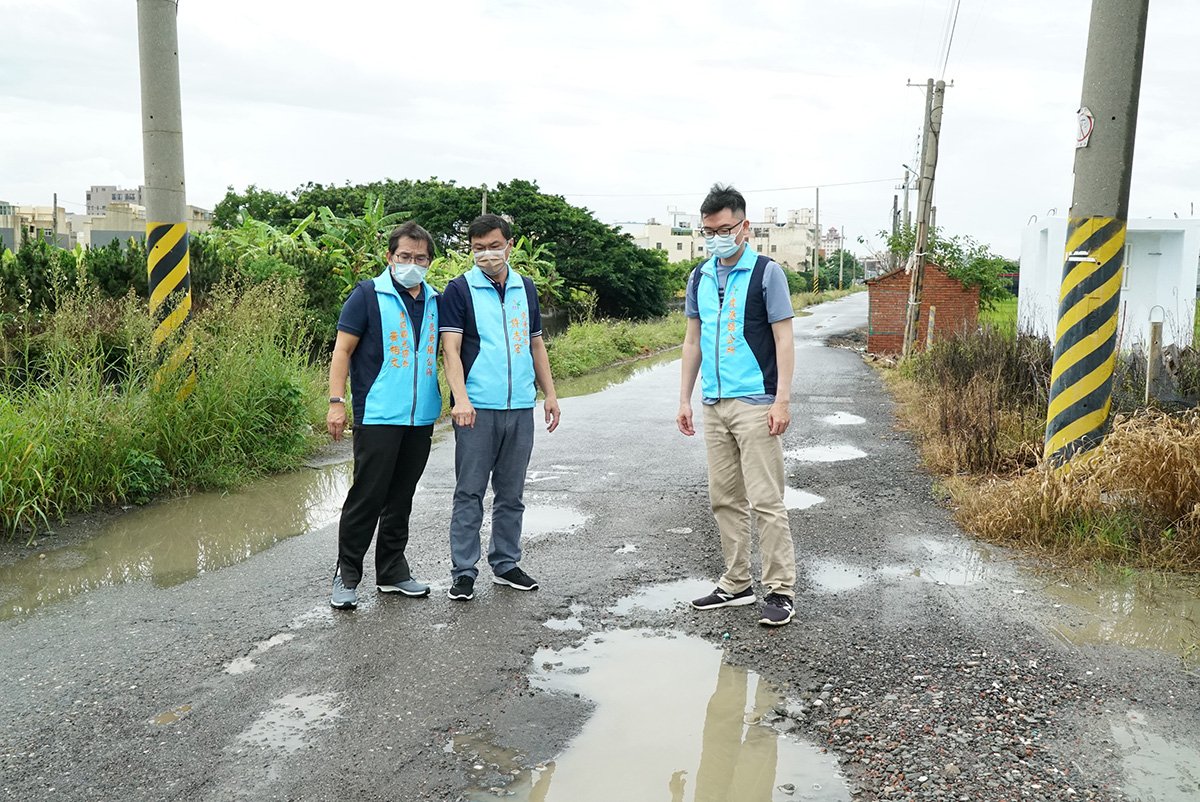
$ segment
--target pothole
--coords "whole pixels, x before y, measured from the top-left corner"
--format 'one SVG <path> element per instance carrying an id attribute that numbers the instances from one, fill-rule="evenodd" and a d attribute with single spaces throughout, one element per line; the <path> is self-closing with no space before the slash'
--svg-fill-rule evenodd
<path id="1" fill-rule="evenodd" d="M 796 509 L 800 510 L 809 508 L 825 501 L 823 497 L 798 489 L 787 486 L 784 491 L 784 500 L 785 506 L 789 509 Z"/>
<path id="2" fill-rule="evenodd" d="M 254 663 L 254 656 L 262 654 L 274 647 L 294 639 L 296 635 L 289 633 L 279 633 L 266 640 L 256 643 L 254 647 L 249 654 L 236 658 L 225 666 L 225 672 L 234 675 L 246 673 L 256 668 L 258 664 Z"/>
<path id="3" fill-rule="evenodd" d="M 819 417 L 818 420 L 825 424 L 834 426 L 857 425 L 865 424 L 866 420 L 860 416 L 845 412 L 839 412 Z"/>
<path id="4" fill-rule="evenodd" d="M 686 604 L 692 600 L 708 594 L 715 586 L 715 580 L 693 579 L 683 579 L 670 582 L 646 586 L 628 596 L 623 597 L 607 609 L 612 613 L 619 616 L 629 615 L 636 610 L 648 612 L 665 612 Z"/>
<path id="5" fill-rule="evenodd" d="M 866 452 L 849 445 L 821 445 L 789 450 L 784 455 L 800 462 L 834 462 L 854 460 L 867 456 Z"/>
<path id="6" fill-rule="evenodd" d="M 851 591 L 870 583 L 893 579 L 917 579 L 935 584 L 962 587 L 984 582 L 991 570 L 989 553 L 968 544 L 948 543 L 931 538 L 924 538 L 917 541 L 922 555 L 917 560 L 876 567 L 866 567 L 832 559 L 818 558 L 808 562 L 805 569 L 809 581 L 818 592 L 835 593 Z"/>
<path id="7" fill-rule="evenodd" d="M 587 522 L 587 516 L 576 509 L 553 505 L 535 503 L 526 505 L 523 515 L 521 532 L 524 539 L 559 533 L 570 533 Z M 491 532 L 491 515 L 490 508 L 485 510 L 481 531 Z"/>
<path id="8" fill-rule="evenodd" d="M 803 800 L 807 802 L 841 802 L 852 798 L 835 759 L 810 743 L 778 732 L 761 720 L 783 701 L 778 692 L 757 674 L 725 663 L 720 649 L 694 636 L 656 634 L 643 630 L 617 630 L 587 639 L 581 646 L 560 651 L 540 650 L 534 655 L 532 684 L 548 692 L 576 694 L 596 704 L 593 713 L 565 751 L 550 762 L 533 767 L 514 765 L 496 751 L 487 751 L 493 766 L 476 762 L 483 785 L 466 796 L 474 802 L 506 798 L 521 802 L 611 802 L 615 800 Z"/>
<path id="9" fill-rule="evenodd" d="M 320 693 L 307 695 L 289 694 L 275 701 L 272 708 L 262 713 L 237 739 L 244 744 L 289 753 L 297 751 L 308 745 L 317 732 L 332 725 L 334 719 L 339 716 L 338 693 Z"/>

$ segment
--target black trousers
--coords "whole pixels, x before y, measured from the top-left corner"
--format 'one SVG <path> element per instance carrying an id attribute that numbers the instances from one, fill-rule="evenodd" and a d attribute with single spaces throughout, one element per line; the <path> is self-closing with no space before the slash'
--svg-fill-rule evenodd
<path id="1" fill-rule="evenodd" d="M 361 581 L 364 557 L 378 528 L 375 556 L 377 584 L 391 584 L 412 579 L 405 551 L 409 538 L 409 520 L 414 492 L 428 460 L 433 428 L 433 424 L 425 426 L 364 425 L 354 427 L 352 443 L 354 458 L 353 481 L 342 510 L 339 527 L 339 550 L 338 569 L 346 586 L 355 587 Z"/>

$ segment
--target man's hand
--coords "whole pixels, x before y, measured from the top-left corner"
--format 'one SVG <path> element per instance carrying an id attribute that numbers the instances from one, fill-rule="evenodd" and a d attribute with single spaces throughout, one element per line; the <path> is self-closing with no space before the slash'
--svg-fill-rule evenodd
<path id="1" fill-rule="evenodd" d="M 543 405 L 548 432 L 554 432 L 559 425 L 561 414 L 557 397 L 547 397 Z"/>
<path id="2" fill-rule="evenodd" d="M 677 426 L 682 433 L 687 436 L 693 436 L 695 433 L 693 422 L 693 412 L 690 403 L 681 403 L 677 415 L 676 420 Z"/>
<path id="3" fill-rule="evenodd" d="M 768 411 L 768 424 L 769 434 L 773 436 L 778 436 L 783 434 L 788 428 L 790 421 L 790 414 L 789 403 L 786 401 L 777 401 L 773 403 Z"/>
<path id="4" fill-rule="evenodd" d="M 473 428 L 476 420 L 476 411 L 470 401 L 465 398 L 456 402 L 451 411 L 452 418 L 454 425 L 462 427 Z"/>
<path id="5" fill-rule="evenodd" d="M 346 424 L 346 409 L 344 403 L 332 403 L 329 407 L 326 420 L 328 432 L 335 442 L 342 439 Z"/>

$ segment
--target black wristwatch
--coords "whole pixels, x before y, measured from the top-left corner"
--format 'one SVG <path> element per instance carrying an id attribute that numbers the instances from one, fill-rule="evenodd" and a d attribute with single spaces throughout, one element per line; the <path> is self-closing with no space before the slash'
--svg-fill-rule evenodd
<path id="1" fill-rule="evenodd" d="M 338 396 L 332 396 L 328 399 L 330 404 L 344 404 L 346 400 L 342 397 Z"/>

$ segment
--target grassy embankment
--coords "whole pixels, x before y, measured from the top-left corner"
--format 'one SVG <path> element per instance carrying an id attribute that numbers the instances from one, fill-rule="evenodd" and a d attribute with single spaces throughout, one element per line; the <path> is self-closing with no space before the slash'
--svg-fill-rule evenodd
<path id="1" fill-rule="evenodd" d="M 296 467 L 318 441 L 314 433 L 324 417 L 324 369 L 309 364 L 300 288 L 267 282 L 254 287 L 214 289 L 194 318 L 195 366 L 200 379 L 190 399 L 177 400 L 177 380 L 156 383 L 151 344 L 151 325 L 143 303 L 133 296 L 118 302 L 101 298 L 92 288 L 61 292 L 53 309 L 38 320 L 6 321 L 0 360 L 0 530 L 5 535 L 30 534 L 69 514 L 123 502 L 143 503 L 156 496 L 205 488 L 231 488 L 257 475 Z"/>
<path id="2" fill-rule="evenodd" d="M 1119 363 L 1114 382 L 1113 427 L 1101 446 L 1059 471 L 1041 461 L 1051 363 L 1049 343 L 1015 333 L 1015 300 L 982 316 L 982 331 L 948 340 L 885 375 L 899 403 L 902 422 L 915 435 L 927 467 L 941 477 L 940 483 L 964 527 L 989 540 L 1031 546 L 1074 560 L 1096 560 L 1130 567 L 1200 572 L 1200 410 L 1169 411 L 1141 404 L 1142 373 L 1129 361 Z"/>

